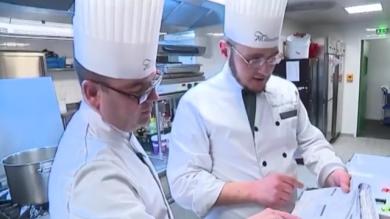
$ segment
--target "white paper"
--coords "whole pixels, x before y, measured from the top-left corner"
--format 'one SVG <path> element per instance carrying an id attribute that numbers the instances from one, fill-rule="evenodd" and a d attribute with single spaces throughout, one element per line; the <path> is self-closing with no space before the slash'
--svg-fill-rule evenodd
<path id="1" fill-rule="evenodd" d="M 288 61 L 290 62 L 286 62 L 286 71 L 287 80 L 294 82 L 296 82 L 300 81 L 300 70 L 299 61 Z"/>
<path id="2" fill-rule="evenodd" d="M 309 191 L 305 191 L 300 200 L 298 201 L 292 214 L 298 216 L 303 219 L 343 219 L 348 218 L 357 219 L 359 214 L 356 196 L 357 196 L 356 190 L 349 193 L 342 192 L 340 188 L 326 188 L 324 189 L 320 189 Z"/>

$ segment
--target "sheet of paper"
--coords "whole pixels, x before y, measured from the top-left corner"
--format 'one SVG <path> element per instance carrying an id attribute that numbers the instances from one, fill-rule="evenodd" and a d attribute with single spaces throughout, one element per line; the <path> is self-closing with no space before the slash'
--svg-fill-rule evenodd
<path id="1" fill-rule="evenodd" d="M 343 219 L 347 218 L 350 219 L 359 218 L 359 210 L 356 197 L 357 195 L 357 191 L 354 191 L 347 194 L 343 192 L 338 188 L 327 188 L 323 189 L 319 189 L 310 191 L 305 191 L 301 198 L 297 203 L 293 212 L 292 213 L 297 216 L 303 219 Z"/>
<path id="2" fill-rule="evenodd" d="M 299 61 L 289 61 L 287 62 L 286 63 L 286 74 L 287 80 L 294 82 L 296 82 L 300 81 L 300 70 Z"/>

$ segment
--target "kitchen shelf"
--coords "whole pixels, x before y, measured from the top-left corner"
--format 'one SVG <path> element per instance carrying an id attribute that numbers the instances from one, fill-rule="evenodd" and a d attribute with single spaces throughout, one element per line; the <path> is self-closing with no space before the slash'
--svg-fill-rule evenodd
<path id="1" fill-rule="evenodd" d="M 51 73 L 58 72 L 72 71 L 76 71 L 75 70 L 74 68 L 49 68 L 48 67 L 47 72 Z"/>

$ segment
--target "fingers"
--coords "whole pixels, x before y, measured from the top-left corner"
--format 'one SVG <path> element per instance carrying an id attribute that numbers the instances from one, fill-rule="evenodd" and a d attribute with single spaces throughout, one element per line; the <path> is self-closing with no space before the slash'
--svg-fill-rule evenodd
<path id="1" fill-rule="evenodd" d="M 279 178 L 284 182 L 288 184 L 295 189 L 296 188 L 303 188 L 304 184 L 297 180 L 296 178 L 285 175 L 279 175 Z"/>
<path id="2" fill-rule="evenodd" d="M 343 177 L 340 181 L 342 182 L 340 182 L 340 186 L 343 192 L 348 193 L 350 192 L 350 178 L 349 176 L 345 176 L 347 177 Z"/>
<path id="3" fill-rule="evenodd" d="M 273 213 L 277 215 L 278 215 L 284 219 L 299 219 L 299 218 L 295 216 L 285 212 L 274 210 L 273 209 Z"/>

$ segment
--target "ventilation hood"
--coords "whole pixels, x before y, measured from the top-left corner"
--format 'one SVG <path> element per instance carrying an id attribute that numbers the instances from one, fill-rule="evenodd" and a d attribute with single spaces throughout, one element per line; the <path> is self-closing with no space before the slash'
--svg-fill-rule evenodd
<path id="1" fill-rule="evenodd" d="M 213 25 L 223 25 L 224 17 L 224 5 L 207 0 L 165 0 L 161 32 L 165 32 L 170 33 L 186 31 L 201 27 Z M 16 18 L 19 19 L 44 21 L 60 23 L 71 23 L 74 10 L 74 0 L 0 0 L 0 17 Z M 334 7 L 337 3 L 337 1 L 326 0 L 307 0 L 303 1 L 288 2 L 287 13 L 292 12 L 314 10 L 325 10 Z"/>
<path id="2" fill-rule="evenodd" d="M 185 31 L 200 27 L 214 25 L 223 23 L 224 17 L 224 7 L 219 4 L 205 0 L 165 0 L 161 32 L 165 32 L 169 33 Z M 25 0 L 0 0 L 0 13 L 1 17 L 5 17 L 28 20 L 35 20 L 60 23 L 71 23 L 74 10 L 74 0 L 41 0 L 37 1 Z"/>

